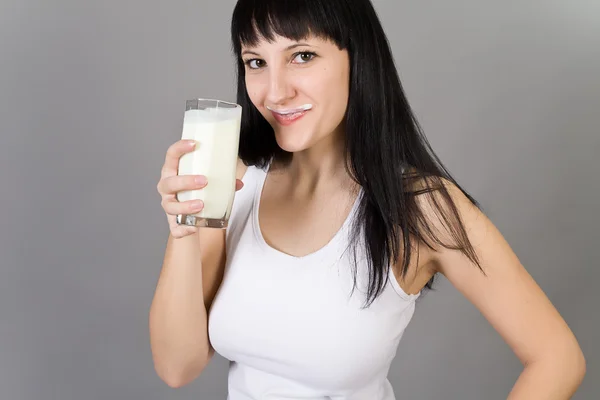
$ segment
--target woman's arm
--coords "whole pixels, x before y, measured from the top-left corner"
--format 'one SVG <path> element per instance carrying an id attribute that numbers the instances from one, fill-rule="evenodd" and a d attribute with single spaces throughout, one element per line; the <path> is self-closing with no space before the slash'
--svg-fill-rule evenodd
<path id="1" fill-rule="evenodd" d="M 214 354 L 214 350 L 208 336 L 208 318 L 211 306 L 222 281 L 226 260 L 226 230 L 210 228 L 201 228 L 195 234 L 177 239 L 170 235 L 168 241 L 162 268 L 149 313 L 150 342 L 155 370 L 161 379 L 172 387 L 180 387 L 188 384 L 199 376 Z M 240 181 L 244 175 L 247 167 L 238 159 L 236 175 Z"/>
<path id="2" fill-rule="evenodd" d="M 573 395 L 582 381 L 586 369 L 584 356 L 574 335 L 553 305 L 523 266 L 502 235 L 489 219 L 467 199 L 455 185 L 445 182 L 460 214 L 469 238 L 478 256 L 485 274 L 460 251 L 443 248 L 434 254 L 434 268 L 448 279 L 484 316 L 512 349 L 525 367 L 507 399 L 513 400 L 526 399 L 568 399 Z M 439 232 L 447 231 L 437 218 L 431 218 Z M 426 213 L 433 212 L 429 202 L 422 200 L 421 205 Z M 444 204 L 442 196 L 437 193 L 439 203 Z"/>
<path id="3" fill-rule="evenodd" d="M 214 353 L 208 337 L 208 312 L 213 296 L 220 284 L 225 261 L 225 245 L 224 232 L 214 229 L 204 228 L 195 234 L 177 239 L 169 237 L 163 265 L 150 309 L 149 318 L 150 342 L 155 369 L 160 378 L 171 387 L 180 387 L 186 385 L 196 379 L 205 367 Z"/>

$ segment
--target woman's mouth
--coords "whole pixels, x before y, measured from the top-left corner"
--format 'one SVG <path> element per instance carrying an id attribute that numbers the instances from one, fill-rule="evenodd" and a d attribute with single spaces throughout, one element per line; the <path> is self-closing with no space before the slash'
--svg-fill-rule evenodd
<path id="1" fill-rule="evenodd" d="M 301 111 L 293 113 L 287 114 L 280 114 L 274 111 L 271 111 L 276 121 L 280 124 L 286 126 L 291 124 L 295 122 L 304 116 L 308 111 L 309 110 L 304 110 L 306 111 Z"/>
<path id="2" fill-rule="evenodd" d="M 295 109 L 279 110 L 275 110 L 268 106 L 266 107 L 273 115 L 276 121 L 280 124 L 286 126 L 291 124 L 295 122 L 305 115 L 312 108 L 312 104 L 306 104 Z"/>

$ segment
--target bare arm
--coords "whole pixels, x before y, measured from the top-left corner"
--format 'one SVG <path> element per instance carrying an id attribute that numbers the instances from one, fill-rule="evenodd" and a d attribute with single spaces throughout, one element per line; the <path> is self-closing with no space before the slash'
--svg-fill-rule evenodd
<path id="1" fill-rule="evenodd" d="M 155 369 L 160 378 L 171 387 L 181 387 L 196 379 L 208 363 L 214 352 L 208 339 L 208 311 L 220 285 L 225 264 L 225 230 L 207 228 L 177 227 L 171 226 L 171 233 L 168 239 L 163 264 L 149 313 L 150 342 Z M 182 211 L 186 204 L 170 201 L 163 204 L 171 225 L 174 215 L 187 212 Z M 163 193 L 181 190 L 174 182 L 184 177 L 173 176 L 171 180 L 165 182 L 159 191 Z M 244 171 L 243 164 L 238 163 L 238 177 L 242 176 Z M 242 186 L 238 182 L 238 190 Z"/>
<path id="2" fill-rule="evenodd" d="M 469 238 L 475 249 L 485 272 L 486 276 L 459 251 L 443 249 L 435 255 L 436 268 L 472 303 L 476 306 L 511 348 L 525 367 L 508 397 L 510 400 L 525 399 L 568 399 L 575 393 L 585 374 L 585 359 L 574 335 L 553 305 L 523 266 L 501 234 L 488 218 L 469 202 L 457 187 L 448 185 L 449 189 L 464 222 Z M 444 227 L 439 228 L 443 233 Z"/>
<path id="3" fill-rule="evenodd" d="M 197 233 L 178 239 L 169 236 L 164 262 L 150 310 L 149 320 L 151 347 L 156 372 L 169 386 L 178 387 L 185 385 L 197 378 L 209 361 L 213 353 L 208 339 L 207 324 L 207 311 L 221 281 L 225 257 L 223 231 L 212 229 L 200 229 Z"/>

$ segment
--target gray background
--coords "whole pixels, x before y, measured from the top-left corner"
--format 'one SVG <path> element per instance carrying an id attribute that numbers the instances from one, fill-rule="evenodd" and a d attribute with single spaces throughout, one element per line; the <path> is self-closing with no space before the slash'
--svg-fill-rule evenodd
<path id="1" fill-rule="evenodd" d="M 180 137 L 184 99 L 200 96 L 234 99 L 233 63 L 229 51 L 228 25 L 234 1 L 174 0 L 170 1 L 114 0 L 87 2 L 76 0 L 1 0 L 0 7 L 0 161 L 2 225 L 0 241 L 0 398 L 8 400 L 177 399 L 225 399 L 227 362 L 217 356 L 197 382 L 179 390 L 170 389 L 153 373 L 146 317 L 161 264 L 168 230 L 156 188 L 166 148 Z M 458 1 L 374 1 L 389 37 L 406 91 L 434 147 L 459 181 L 472 191 L 575 332 L 588 359 L 588 374 L 575 399 L 600 398 L 600 350 L 594 340 L 600 338 L 597 246 L 600 217 L 600 168 L 593 158 L 600 149 L 600 1 Z M 442 278 L 436 291 L 424 296 L 399 348 L 390 376 L 399 399 L 504 399 L 522 369 L 517 359 L 479 313 Z"/>

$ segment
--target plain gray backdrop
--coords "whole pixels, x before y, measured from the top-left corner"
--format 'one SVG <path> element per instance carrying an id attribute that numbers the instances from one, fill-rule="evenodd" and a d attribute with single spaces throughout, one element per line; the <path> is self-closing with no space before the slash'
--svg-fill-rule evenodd
<path id="1" fill-rule="evenodd" d="M 202 96 L 234 100 L 235 86 L 228 27 L 235 1 L 178 0 L 164 1 L 120 0 L 0 0 L 0 169 L 1 183 L 0 398 L 8 400 L 225 399 L 227 362 L 217 356 L 199 379 L 183 389 L 170 389 L 156 376 L 152 363 L 147 325 L 148 310 L 160 269 L 168 231 L 156 186 L 167 147 L 180 137 L 185 99 Z M 588 360 L 588 373 L 575 399 L 600 399 L 600 359 L 598 231 L 600 220 L 600 167 L 594 157 L 600 150 L 600 1 L 375 0 L 375 4 L 387 32 L 407 95 L 432 145 L 454 175 L 477 199 L 574 331 Z M 481 315 L 447 281 L 440 279 L 436 290 L 423 297 L 401 343 L 389 376 L 399 399 L 505 399 L 521 370 L 519 361 Z"/>

